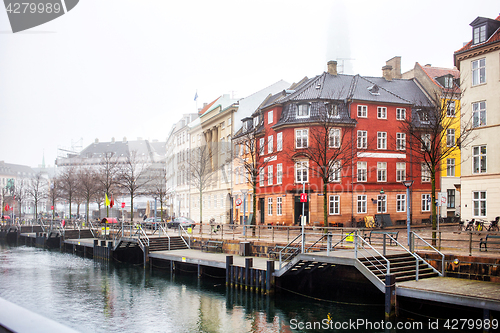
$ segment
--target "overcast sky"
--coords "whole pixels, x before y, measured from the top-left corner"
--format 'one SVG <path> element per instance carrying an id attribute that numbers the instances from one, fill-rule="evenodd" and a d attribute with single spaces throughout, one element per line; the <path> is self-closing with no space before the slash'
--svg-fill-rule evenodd
<path id="1" fill-rule="evenodd" d="M 59 149 L 81 145 L 85 148 L 97 138 L 101 141 L 144 138 L 165 141 L 171 127 L 183 113 L 194 112 L 197 106 L 193 96 L 198 92 L 198 107 L 228 92 L 239 99 L 282 79 L 290 83 L 325 72 L 327 60 L 337 60 L 346 73 L 380 77 L 385 61 L 395 56 L 402 56 L 402 72 L 412 68 L 416 62 L 443 67 L 453 67 L 453 53 L 472 38 L 470 23 L 478 16 L 495 19 L 500 13 L 499 0 L 407 1 L 395 0 L 363 1 L 359 0 L 331 1 L 285 1 L 259 0 L 245 1 L 81 0 L 75 8 L 55 20 L 23 32 L 12 34 L 5 8 L 0 8 L 0 161 L 37 167 L 44 157 L 47 165 L 53 165 Z"/>

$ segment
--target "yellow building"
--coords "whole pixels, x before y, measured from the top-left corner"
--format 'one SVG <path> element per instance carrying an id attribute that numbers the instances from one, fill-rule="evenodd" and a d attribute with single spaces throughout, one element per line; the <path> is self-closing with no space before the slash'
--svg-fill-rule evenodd
<path id="1" fill-rule="evenodd" d="M 460 101 L 460 72 L 456 69 L 433 67 L 428 64 L 424 66 L 416 63 L 413 69 L 401 75 L 404 79 L 415 78 L 432 99 L 440 99 L 443 112 L 442 119 L 444 129 L 442 135 L 442 153 L 445 155 L 440 168 L 441 178 L 441 193 L 443 193 L 440 211 L 442 217 L 452 217 L 460 213 L 460 200 L 461 152 L 456 140 L 460 137 L 461 116 Z"/>

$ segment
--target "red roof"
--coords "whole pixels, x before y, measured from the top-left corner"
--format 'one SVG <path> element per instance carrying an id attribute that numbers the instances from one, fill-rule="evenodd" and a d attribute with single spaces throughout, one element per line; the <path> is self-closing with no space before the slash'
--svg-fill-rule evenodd
<path id="1" fill-rule="evenodd" d="M 456 67 L 452 69 L 446 68 L 435 67 L 427 66 L 421 66 L 417 61 L 417 64 L 427 75 L 433 82 L 435 84 L 441 88 L 442 88 L 441 84 L 440 84 L 434 79 L 440 77 L 450 74 L 456 79 L 460 79 L 460 73 L 458 69 Z"/>
<path id="2" fill-rule="evenodd" d="M 212 102 L 203 107 L 199 112 L 199 115 L 201 115 L 205 113 L 220 97 L 220 96 Z"/>
<path id="3" fill-rule="evenodd" d="M 500 41 L 500 29 L 497 29 L 488 40 L 482 43 L 475 45 L 472 44 L 472 40 L 470 41 L 464 46 L 460 49 L 454 52 L 457 53 L 463 52 L 465 51 L 488 44 Z M 500 15 L 494 20 L 499 21 L 500 21 Z"/>

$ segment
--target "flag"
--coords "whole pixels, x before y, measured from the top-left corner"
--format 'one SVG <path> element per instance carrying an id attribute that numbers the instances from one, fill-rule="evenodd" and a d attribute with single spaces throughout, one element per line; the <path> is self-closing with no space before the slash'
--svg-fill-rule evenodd
<path id="1" fill-rule="evenodd" d="M 196 101 L 198 97 L 197 91 L 195 94 L 194 101 Z"/>
<path id="2" fill-rule="evenodd" d="M 112 194 L 111 193 L 110 207 L 111 209 L 114 205 L 114 199 Z"/>
<path id="3" fill-rule="evenodd" d="M 110 206 L 110 202 L 108 197 L 106 192 L 105 195 L 105 206 Z"/>

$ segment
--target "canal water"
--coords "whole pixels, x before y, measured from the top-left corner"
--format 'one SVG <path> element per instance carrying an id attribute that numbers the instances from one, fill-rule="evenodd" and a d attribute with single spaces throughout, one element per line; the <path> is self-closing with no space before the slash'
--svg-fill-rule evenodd
<path id="1" fill-rule="evenodd" d="M 333 331 L 333 324 L 359 320 L 382 322 L 385 309 L 380 305 L 368 305 L 369 301 L 359 297 L 335 302 L 289 293 L 268 297 L 226 288 L 224 276 L 207 276 L 198 280 L 195 274 L 172 275 L 169 271 L 155 270 L 151 272 L 140 267 L 122 264 L 102 263 L 70 254 L 29 247 L 0 244 L 0 297 L 72 328 L 81 332 L 292 332 Z M 368 329 L 360 327 L 355 331 L 385 331 L 382 329 Z M 307 330 L 311 326 L 315 324 L 317 329 Z"/>

